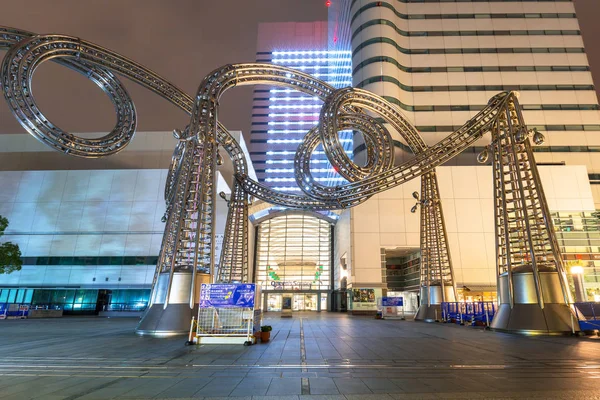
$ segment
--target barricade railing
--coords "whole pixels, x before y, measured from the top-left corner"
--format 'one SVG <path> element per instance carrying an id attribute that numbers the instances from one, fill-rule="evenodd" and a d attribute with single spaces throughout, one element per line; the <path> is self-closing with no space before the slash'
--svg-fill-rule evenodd
<path id="1" fill-rule="evenodd" d="M 26 318 L 28 314 L 30 308 L 30 304 L 22 303 L 0 303 L 0 319 L 17 318 Z"/>
<path id="2" fill-rule="evenodd" d="M 600 330 L 600 303 L 596 302 L 579 302 L 573 304 L 579 323 L 581 331 L 595 331 Z"/>
<path id="3" fill-rule="evenodd" d="M 191 342 L 198 344 L 232 344 L 237 343 L 248 345 L 253 343 L 254 333 L 261 330 L 262 313 L 260 307 L 260 289 L 254 284 L 243 283 L 221 284 L 208 284 L 202 283 L 200 290 L 200 301 L 197 321 L 191 323 L 191 332 L 195 324 L 196 328 L 195 338 L 190 334 Z"/>
<path id="4" fill-rule="evenodd" d="M 120 312 L 133 311 L 145 311 L 147 307 L 147 302 L 136 302 L 132 303 L 111 303 L 107 305 L 105 311 L 116 311 Z"/>
<path id="5" fill-rule="evenodd" d="M 441 304 L 442 308 L 442 318 L 444 322 L 448 322 L 483 326 L 489 326 L 496 312 L 496 306 L 495 302 L 490 301 L 488 302 L 444 302 Z"/>

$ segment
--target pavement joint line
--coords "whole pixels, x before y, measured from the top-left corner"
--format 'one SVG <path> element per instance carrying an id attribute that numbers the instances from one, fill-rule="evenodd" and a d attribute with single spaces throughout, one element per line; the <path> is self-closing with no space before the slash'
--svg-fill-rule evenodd
<path id="1" fill-rule="evenodd" d="M 305 377 L 301 378 L 301 394 L 304 395 L 310 395 L 310 386 L 309 379 Z"/>
<path id="2" fill-rule="evenodd" d="M 306 364 L 306 352 L 304 335 L 303 322 L 303 318 L 299 318 L 300 326 L 300 344 L 301 362 L 303 366 L 302 371 L 303 372 L 308 372 L 305 366 Z"/>
<path id="3" fill-rule="evenodd" d="M 100 389 L 104 389 L 113 385 L 125 379 L 125 377 L 114 377 L 117 378 L 109 382 L 105 383 L 100 383 L 100 384 L 93 387 L 87 389 L 83 391 L 64 398 L 63 400 L 74 400 L 76 399 L 92 393 Z"/>

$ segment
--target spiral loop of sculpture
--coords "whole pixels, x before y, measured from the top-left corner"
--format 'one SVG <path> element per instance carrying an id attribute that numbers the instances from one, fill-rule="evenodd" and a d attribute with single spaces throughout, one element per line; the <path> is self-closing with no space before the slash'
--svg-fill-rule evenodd
<path id="1" fill-rule="evenodd" d="M 195 135 L 197 141 L 202 141 L 207 131 L 215 132 L 216 143 L 223 147 L 232 160 L 237 178 L 247 193 L 271 203 L 294 208 L 320 210 L 345 208 L 359 204 L 375 194 L 401 184 L 422 174 L 451 159 L 489 131 L 500 107 L 510 98 L 509 93 L 502 93 L 494 97 L 488 106 L 461 128 L 434 146 L 427 148 L 416 130 L 402 115 L 398 108 L 384 99 L 365 90 L 350 88 L 336 90 L 329 85 L 307 74 L 287 68 L 268 64 L 244 64 L 228 65 L 216 70 L 205 78 L 194 100 L 190 96 L 155 73 L 127 58 L 102 47 L 75 37 L 60 35 L 39 35 L 10 28 L 0 28 L 0 49 L 9 50 L 2 65 L 2 80 L 5 97 L 14 114 L 23 127 L 39 140 L 59 151 L 82 157 L 103 157 L 118 152 L 132 140 L 137 122 L 134 104 L 115 74 L 121 75 L 151 90 L 193 116 L 187 135 Z M 241 148 L 225 128 L 218 122 L 216 101 L 223 92 L 233 86 L 265 84 L 284 86 L 315 96 L 324 101 L 319 126 L 309 132 L 296 153 L 297 181 L 305 196 L 277 192 L 247 177 L 247 166 Z M 37 66 L 50 59 L 85 75 L 104 91 L 114 104 L 117 116 L 117 125 L 107 136 L 97 139 L 84 139 L 63 131 L 48 120 L 36 105 L 31 88 L 31 79 Z M 333 167 L 351 183 L 337 186 L 324 186 L 315 182 L 308 167 L 311 153 L 318 144 L 322 144 Z M 368 160 L 365 166 L 358 166 L 349 159 L 339 141 L 337 132 L 342 129 L 355 129 L 362 133 L 366 142 Z M 393 147 L 386 127 L 362 111 L 368 111 L 377 115 L 399 132 L 417 156 L 413 159 L 393 168 Z"/>

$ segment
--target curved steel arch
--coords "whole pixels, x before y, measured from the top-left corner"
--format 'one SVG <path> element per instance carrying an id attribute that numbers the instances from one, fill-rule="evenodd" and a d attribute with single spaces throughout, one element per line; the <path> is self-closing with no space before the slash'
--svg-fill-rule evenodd
<path id="1" fill-rule="evenodd" d="M 182 295 L 172 292 L 172 283 L 183 273 L 189 273 L 187 304 L 189 309 L 194 309 L 197 287 L 197 270 L 202 267 L 212 272 L 214 265 L 215 175 L 218 158 L 218 146 L 222 146 L 232 160 L 236 177 L 230 201 L 221 262 L 229 268 L 220 268 L 219 280 L 244 281 L 248 280 L 247 261 L 248 204 L 250 195 L 278 205 L 305 210 L 332 210 L 352 207 L 381 192 L 422 176 L 421 213 L 422 286 L 428 291 L 432 287 L 441 288 L 441 301 L 453 296 L 454 286 L 447 236 L 444 226 L 435 168 L 456 156 L 485 134 L 491 132 L 495 180 L 496 226 L 499 276 L 506 274 L 510 293 L 513 289 L 513 272 L 531 267 L 538 306 L 544 310 L 544 282 L 540 270 L 551 269 L 559 275 L 564 304 L 570 302 L 564 269 L 529 142 L 528 134 L 515 93 L 507 92 L 494 96 L 486 107 L 459 129 L 433 146 L 427 147 L 414 127 L 405 119 L 397 106 L 376 95 L 361 89 L 347 88 L 338 90 L 307 74 L 284 67 L 258 63 L 226 65 L 205 76 L 194 99 L 149 69 L 110 50 L 78 38 L 64 35 L 38 35 L 12 28 L 0 27 L 0 49 L 8 50 L 0 72 L 5 98 L 16 118 L 29 133 L 56 150 L 80 157 L 103 157 L 120 151 L 133 139 L 137 120 L 133 102 L 115 74 L 123 76 L 163 97 L 192 116 L 189 125 L 175 134 L 179 142 L 174 152 L 165 190 L 167 207 L 165 232 L 153 285 L 152 303 L 160 304 L 163 311 L 175 300 L 180 305 Z M 317 97 L 323 101 L 319 124 L 306 135 L 295 156 L 296 180 L 305 195 L 280 193 L 249 178 L 242 149 L 218 119 L 219 97 L 232 87 L 257 84 L 285 86 Z M 117 124 L 109 134 L 99 139 L 83 139 L 64 131 L 49 121 L 38 107 L 32 94 L 31 79 L 37 67 L 49 59 L 85 75 L 107 94 L 115 106 Z M 330 187 L 317 184 L 310 174 L 309 162 L 313 149 L 321 143 L 329 161 L 349 183 Z M 340 129 L 358 129 L 365 138 L 368 159 L 365 167 L 354 164 L 343 151 L 337 133 Z M 397 166 L 393 166 L 393 147 L 389 133 L 372 115 L 376 115 L 400 133 L 415 154 L 414 158 Z M 517 302 L 511 293 L 510 302 L 511 311 Z"/>

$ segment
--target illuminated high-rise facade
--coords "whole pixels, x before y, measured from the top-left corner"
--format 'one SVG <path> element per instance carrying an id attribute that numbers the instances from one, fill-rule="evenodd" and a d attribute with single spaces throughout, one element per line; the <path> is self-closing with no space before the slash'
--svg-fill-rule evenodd
<path id="1" fill-rule="evenodd" d="M 251 152 L 258 178 L 262 182 L 283 191 L 299 192 L 294 176 L 294 156 L 299 143 L 308 131 L 317 124 L 322 103 L 317 99 L 290 89 L 274 87 L 258 87 L 254 94 L 251 140 Z M 327 22 L 314 22 L 312 23 L 287 23 L 261 24 L 259 29 L 257 61 L 271 63 L 297 69 L 327 82 L 335 87 L 351 86 L 351 52 L 349 47 L 328 46 Z M 341 184 L 344 179 L 336 175 L 321 148 L 318 148 L 312 160 L 312 173 L 317 181 L 324 184 Z M 345 131 L 340 133 L 341 140 L 350 155 L 352 151 L 352 137 L 350 132 Z"/>

